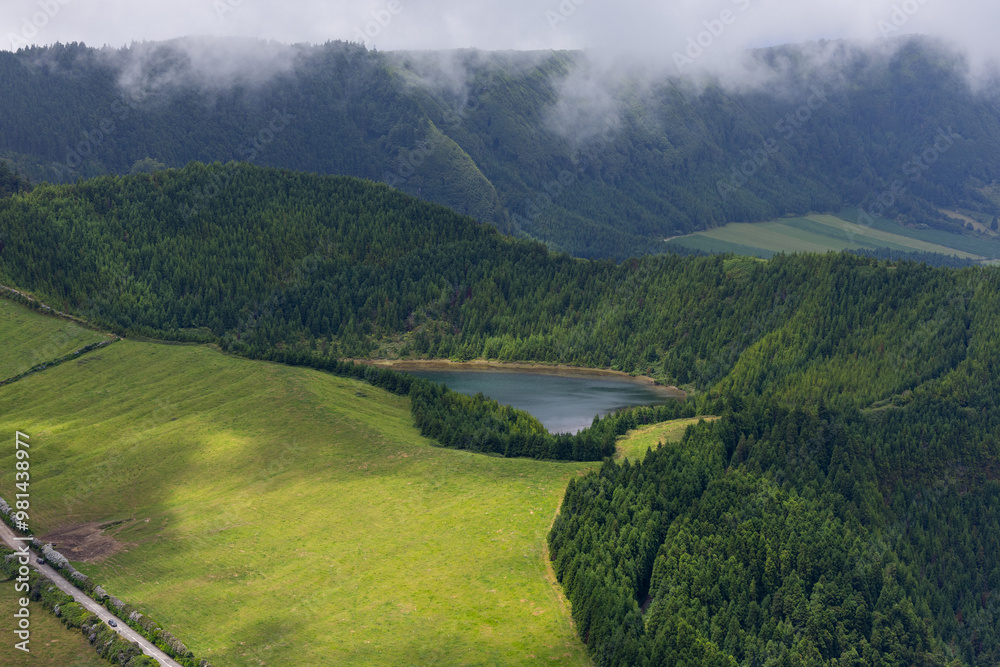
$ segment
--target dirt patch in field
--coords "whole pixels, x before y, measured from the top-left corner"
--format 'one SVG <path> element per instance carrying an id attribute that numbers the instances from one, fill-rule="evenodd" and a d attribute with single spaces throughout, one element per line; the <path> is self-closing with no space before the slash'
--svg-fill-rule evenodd
<path id="1" fill-rule="evenodd" d="M 54 549 L 61 552 L 68 560 L 91 563 L 100 562 L 125 548 L 125 544 L 104 532 L 108 524 L 94 522 L 85 524 L 77 524 L 58 529 L 45 535 L 40 540 L 44 543 L 51 543 Z"/>

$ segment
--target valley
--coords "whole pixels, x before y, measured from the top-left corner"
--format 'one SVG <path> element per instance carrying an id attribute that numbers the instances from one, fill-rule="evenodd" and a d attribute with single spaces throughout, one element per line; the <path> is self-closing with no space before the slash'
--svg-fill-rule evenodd
<path id="1" fill-rule="evenodd" d="M 921 33 L 866 39 L 785 42 L 799 28 L 729 51 L 769 10 L 746 1 L 713 17 L 688 44 L 689 73 L 565 41 L 550 50 L 378 49 L 364 41 L 282 42 L 238 35 L 258 11 L 229 1 L 231 33 L 94 47 L 75 40 L 0 52 L 0 439 L 0 518 L 14 530 L 33 530 L 47 564 L 116 614 L 116 626 L 4 559 L 1 577 L 28 577 L 36 663 L 0 647 L 0 664 L 152 664 L 120 637 L 138 631 L 183 667 L 553 664 L 610 667 L 996 667 L 1000 656 L 1000 79 L 966 48 L 967 19 L 958 44 Z M 392 2 L 355 34 L 391 33 L 430 9 Z M 576 2 L 537 22 L 567 32 L 613 8 Z M 12 610 L 11 581 L 0 581 L 0 614 Z M 446 34 L 414 23 L 397 34 Z M 664 49 L 656 14 L 642 17 Z M 982 5 L 973 23 L 992 26 Z"/>
<path id="2" fill-rule="evenodd" d="M 911 37 L 886 53 L 873 53 L 847 40 L 750 50 L 747 66 L 757 77 L 781 79 L 780 95 L 763 95 L 718 81 L 703 83 L 665 72 L 624 71 L 619 77 L 599 74 L 589 52 L 568 50 L 487 52 L 472 50 L 382 52 L 349 42 L 289 46 L 240 38 L 187 37 L 102 51 L 76 42 L 0 53 L 0 77 L 8 87 L 1 110 L 11 121 L 0 128 L 0 158 L 34 182 L 71 183 L 83 178 L 234 160 L 302 172 L 347 175 L 378 181 L 523 238 L 531 238 L 578 257 L 623 259 L 665 250 L 661 239 L 717 230 L 724 225 L 860 207 L 904 224 L 959 235 L 1000 215 L 995 189 L 1000 177 L 993 158 L 1000 149 L 1000 119 L 991 100 L 966 81 L 961 52 L 929 38 Z M 719 251 L 761 252 L 852 245 L 792 235 L 788 241 L 761 242 L 742 237 L 698 239 L 674 246 Z M 819 87 L 824 102 L 793 128 L 787 121 Z M 221 85 L 212 63 L 232 57 L 238 86 Z M 928 163 L 915 159 L 947 129 L 948 144 Z M 903 191 L 887 207 L 879 203 L 887 187 L 905 176 Z M 203 196 L 184 204 L 195 212 Z M 34 99 L 50 112 L 36 114 Z"/>
<path id="3" fill-rule="evenodd" d="M 239 166 L 229 189 L 185 222 L 177 206 L 223 168 L 194 165 L 185 169 L 41 188 L 0 201 L 0 233 L 10 240 L 0 258 L 0 282 L 89 321 L 98 333 L 8 303 L 5 324 L 18 355 L 64 353 L 111 330 L 122 339 L 0 387 L 0 429 L 32 434 L 32 527 L 65 547 L 76 567 L 159 622 L 213 664 L 315 664 L 334 656 L 342 664 L 468 663 L 633 665 L 637 655 L 687 655 L 688 665 L 784 660 L 794 654 L 858 656 L 987 666 L 1000 647 L 986 636 L 993 622 L 987 552 L 999 544 L 996 415 L 1000 282 L 995 267 L 941 268 L 840 254 L 637 258 L 621 264 L 569 258 L 376 184 Z M 643 375 L 685 389 L 688 398 L 612 412 L 575 436 L 551 434 L 528 413 L 391 370 L 390 363 L 443 365 L 441 359 L 576 366 Z M 65 267 L 60 279 L 28 269 L 34 262 Z M 729 601 L 705 581 L 753 594 Z M 765 566 L 786 545 L 785 575 Z M 743 550 L 749 535 L 762 535 L 758 553 Z"/>
<path id="4" fill-rule="evenodd" d="M 908 228 L 883 219 L 868 225 L 851 222 L 850 218 L 857 219 L 857 211 L 847 211 L 838 216 L 817 214 L 762 223 L 732 223 L 722 227 L 669 240 L 668 245 L 711 253 L 731 253 L 768 259 L 775 254 L 802 252 L 813 253 L 836 252 L 851 250 L 886 250 L 907 253 L 923 253 L 948 256 L 972 262 L 1000 259 L 1000 242 L 995 235 L 987 234 L 978 238 L 940 230 Z"/>
<path id="5" fill-rule="evenodd" d="M 589 469 L 588 465 L 498 459 L 437 448 L 414 430 L 406 401 L 366 385 L 317 372 L 231 358 L 209 348 L 125 341 L 0 389 L 0 430 L 27 429 L 33 441 L 33 525 L 40 536 L 97 521 L 116 546 L 96 552 L 66 550 L 80 569 L 169 628 L 214 665 L 241 665 L 251 660 L 284 665 L 402 663 L 415 658 L 424 663 L 519 664 L 533 656 L 550 664 L 588 664 L 554 584 L 547 582 L 542 554 L 546 533 L 568 480 Z M 0 496 L 11 497 L 10 479 L 0 482 Z M 0 466 L 14 465 L 5 451 Z"/>

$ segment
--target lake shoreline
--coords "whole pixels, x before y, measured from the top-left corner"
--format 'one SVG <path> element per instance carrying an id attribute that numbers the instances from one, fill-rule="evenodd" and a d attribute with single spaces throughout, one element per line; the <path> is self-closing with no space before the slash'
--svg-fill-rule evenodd
<path id="1" fill-rule="evenodd" d="M 446 359 L 412 360 L 367 360 L 353 359 L 355 363 L 389 368 L 399 371 L 476 371 L 521 372 L 544 374 L 567 377 L 601 377 L 632 382 L 649 387 L 669 397 L 684 400 L 687 396 L 686 392 L 676 387 L 658 384 L 647 376 L 634 376 L 624 372 L 606 369 L 595 369 L 564 365 L 556 365 L 522 362 L 502 362 L 482 359 L 465 362 L 456 362 Z"/>

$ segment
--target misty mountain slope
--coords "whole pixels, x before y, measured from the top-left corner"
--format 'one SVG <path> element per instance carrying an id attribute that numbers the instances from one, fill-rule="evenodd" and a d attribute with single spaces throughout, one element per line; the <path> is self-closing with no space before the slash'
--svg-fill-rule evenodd
<path id="1" fill-rule="evenodd" d="M 0 80 L 18 90 L 5 98 L 3 115 L 18 122 L 3 125 L 4 147 L 13 164 L 37 180 L 65 181 L 107 173 L 127 173 L 135 162 L 149 155 L 171 166 L 182 166 L 193 160 L 206 162 L 240 160 L 304 171 L 351 175 L 374 180 L 390 180 L 410 166 L 425 180 L 411 183 L 414 195 L 426 184 L 433 200 L 504 227 L 505 215 L 497 210 L 496 194 L 476 171 L 474 164 L 446 141 L 433 160 L 410 159 L 427 144 L 438 145 L 426 119 L 399 80 L 376 53 L 345 45 L 305 49 L 277 48 L 271 57 L 282 64 L 260 74 L 248 68 L 221 80 L 212 68 L 227 69 L 210 56 L 194 49 L 205 45 L 195 40 L 187 51 L 174 44 L 141 45 L 122 51 L 95 50 L 76 45 L 31 51 L 29 55 L 0 54 Z M 57 111 L 37 115 L 35 98 L 46 98 Z M 452 187 L 441 187 L 439 170 Z M 36 143 L 33 137 L 47 137 L 46 143 Z"/>
<path id="2" fill-rule="evenodd" d="M 355 171 L 372 179 L 381 175 L 378 161 L 385 158 L 384 147 L 371 140 L 391 133 L 399 115 L 406 115 L 388 72 L 374 59 L 347 49 L 314 52 L 310 68 L 296 70 L 297 54 L 287 67 L 271 74 L 265 87 L 260 81 L 234 79 L 221 82 L 203 79 L 201 66 L 185 58 L 170 44 L 114 52 L 93 50 L 77 45 L 36 50 L 22 56 L 3 55 L 3 81 L 11 81 L 19 94 L 4 95 L 4 115 L 15 122 L 5 125 L 5 141 L 17 152 L 36 156 L 46 171 L 37 176 L 53 180 L 127 170 L 142 152 L 172 165 L 197 159 L 254 161 L 265 157 L 300 170 Z M 49 143 L 37 146 L 32 138 L 45 136 Z"/>
<path id="3" fill-rule="evenodd" d="M 912 40 L 870 52 L 840 42 L 755 51 L 742 74 L 722 80 L 682 80 L 665 73 L 603 67 L 594 59 L 576 52 L 378 52 L 343 43 L 307 46 L 208 38 L 138 44 L 126 49 L 90 49 L 78 44 L 0 54 L 0 156 L 36 180 L 69 181 L 105 173 L 125 173 L 148 156 L 169 165 L 237 160 L 296 170 L 382 180 L 410 194 L 447 206 L 508 232 L 517 230 L 578 256 L 619 258 L 664 249 L 662 239 L 732 222 L 768 220 L 784 215 L 858 207 L 904 224 L 962 230 L 963 224 L 938 209 L 958 209 L 988 224 L 1000 211 L 1000 200 L 989 187 L 1000 179 L 1000 117 L 992 88 L 972 88 L 961 57 L 928 40 Z"/>
<path id="4" fill-rule="evenodd" d="M 412 150 L 402 149 L 395 162 L 395 170 L 386 176 L 386 181 L 390 184 L 429 201 L 448 202 L 456 212 L 482 220 L 498 223 L 507 217 L 495 188 L 479 169 L 477 164 L 462 148 L 429 121 L 428 127 L 423 134 L 423 138 Z M 504 224 L 497 225 L 501 227 L 508 227 Z"/>

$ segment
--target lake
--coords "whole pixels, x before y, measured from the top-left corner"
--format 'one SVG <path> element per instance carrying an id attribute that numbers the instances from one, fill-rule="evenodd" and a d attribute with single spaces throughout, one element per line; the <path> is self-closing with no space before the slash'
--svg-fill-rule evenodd
<path id="1" fill-rule="evenodd" d="M 683 397 L 683 392 L 625 376 L 583 371 L 537 371 L 493 369 L 487 370 L 452 370 L 426 369 L 396 366 L 397 370 L 403 370 L 417 376 L 445 384 L 453 390 L 470 395 L 480 392 L 500 402 L 526 411 L 536 417 L 552 433 L 575 433 L 590 426 L 595 415 L 603 416 L 618 409 L 632 406 L 660 404 Z"/>

